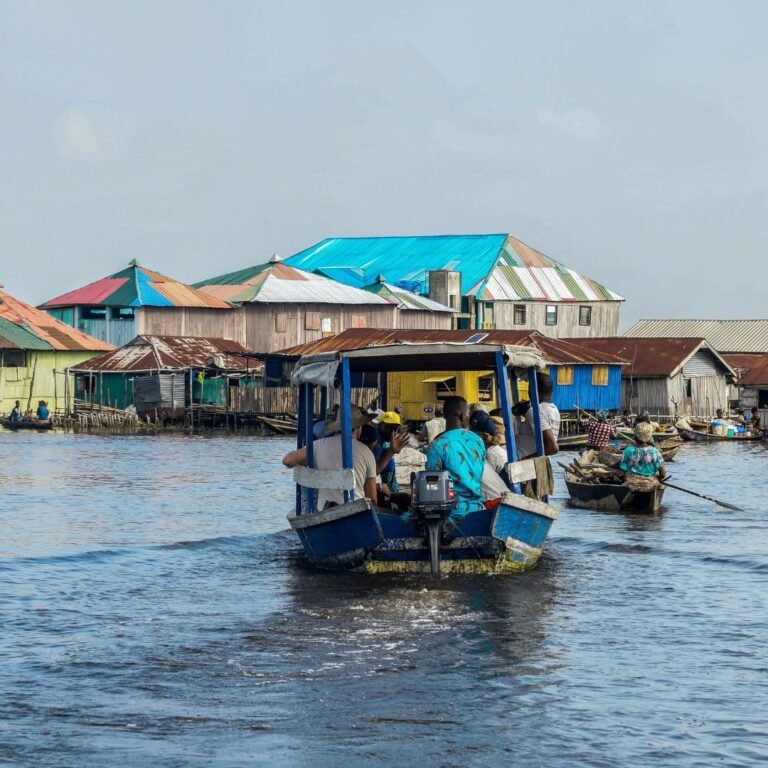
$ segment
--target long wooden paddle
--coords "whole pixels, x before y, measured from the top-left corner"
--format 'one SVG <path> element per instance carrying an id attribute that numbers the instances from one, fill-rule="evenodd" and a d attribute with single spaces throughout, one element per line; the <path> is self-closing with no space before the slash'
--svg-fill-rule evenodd
<path id="1" fill-rule="evenodd" d="M 741 508 L 718 500 L 710 496 L 698 493 L 681 487 L 667 482 L 666 480 L 661 480 L 662 484 L 673 489 L 710 501 L 723 508 L 734 511 L 743 511 Z"/>

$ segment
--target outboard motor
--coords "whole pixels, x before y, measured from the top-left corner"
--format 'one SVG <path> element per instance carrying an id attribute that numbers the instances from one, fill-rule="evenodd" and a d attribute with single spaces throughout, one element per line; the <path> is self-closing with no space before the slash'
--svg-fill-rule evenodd
<path id="1" fill-rule="evenodd" d="M 430 553 L 431 572 L 433 576 L 440 575 L 440 544 L 442 533 L 446 520 L 458 503 L 458 497 L 455 493 L 449 473 L 443 470 L 437 471 L 426 470 L 411 474 L 411 509 L 417 519 L 426 530 Z"/>

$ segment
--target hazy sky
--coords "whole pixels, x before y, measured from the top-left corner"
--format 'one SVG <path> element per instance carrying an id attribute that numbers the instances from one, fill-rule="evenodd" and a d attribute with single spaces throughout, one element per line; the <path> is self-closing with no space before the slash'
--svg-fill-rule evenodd
<path id="1" fill-rule="evenodd" d="M 766 317 L 764 264 L 768 194 L 768 2 L 543 1 L 403 2 L 258 2 L 254 0 L 153 0 L 149 2 L 0 0 L 0 280 L 13 294 L 36 303 L 122 268 L 131 258 L 187 282 L 265 261 L 275 250 L 285 257 L 327 236 L 507 232 L 626 296 L 623 325 L 640 316 Z"/>

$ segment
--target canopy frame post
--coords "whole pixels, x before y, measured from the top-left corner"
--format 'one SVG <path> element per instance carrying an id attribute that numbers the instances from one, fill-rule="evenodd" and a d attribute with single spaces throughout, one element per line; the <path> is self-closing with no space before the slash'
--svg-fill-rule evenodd
<path id="1" fill-rule="evenodd" d="M 541 425 L 540 407 L 537 383 L 537 374 L 535 368 L 530 368 L 528 372 L 529 394 L 533 419 L 533 428 L 536 447 L 536 455 L 541 457 L 545 455 Z"/>
<path id="2" fill-rule="evenodd" d="M 505 436 L 507 461 L 513 463 L 517 461 L 517 450 L 511 408 L 509 386 L 509 372 L 506 366 L 503 353 L 499 350 L 496 354 L 496 383 L 498 395 L 498 402 L 505 428 Z M 515 493 L 521 493 L 520 483 L 513 483 L 512 488 Z M 508 486 L 508 480 L 504 479 Z"/>
<path id="3" fill-rule="evenodd" d="M 297 440 L 297 449 L 299 450 L 304 447 L 306 431 L 305 430 L 305 407 L 304 403 L 306 396 L 305 385 L 300 385 L 298 395 L 298 411 Z M 302 515 L 302 499 L 303 489 L 301 485 L 297 484 L 296 489 L 295 512 L 297 516 Z"/>
<path id="4" fill-rule="evenodd" d="M 342 456 L 344 469 L 353 469 L 352 421 L 351 404 L 350 369 L 349 358 L 343 358 L 341 362 L 341 383 L 340 406 L 342 434 Z M 344 490 L 344 500 L 346 504 L 353 500 L 353 490 Z"/>
<path id="5" fill-rule="evenodd" d="M 304 416 L 303 421 L 305 432 L 306 460 L 306 466 L 310 468 L 314 468 L 314 434 L 313 430 L 314 414 L 314 394 L 315 386 L 311 384 L 302 385 L 305 390 L 304 398 Z M 305 488 L 307 506 L 310 512 L 317 512 L 317 491 L 312 488 Z"/>

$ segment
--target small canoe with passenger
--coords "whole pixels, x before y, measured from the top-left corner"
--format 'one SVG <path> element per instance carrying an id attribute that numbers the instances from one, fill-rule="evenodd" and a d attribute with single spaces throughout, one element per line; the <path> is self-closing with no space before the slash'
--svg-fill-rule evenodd
<path id="1" fill-rule="evenodd" d="M 613 453 L 588 451 L 566 469 L 565 480 L 569 495 L 569 504 L 574 507 L 605 511 L 622 511 L 653 514 L 658 512 L 662 504 L 665 488 L 656 477 L 646 477 L 621 471 L 618 466 L 621 458 Z"/>
<path id="2" fill-rule="evenodd" d="M 465 332 L 444 331 L 445 341 L 424 343 L 390 340 L 391 334 L 382 331 L 382 342 L 377 345 L 368 337 L 364 347 L 353 337 L 343 346 L 343 335 L 336 338 L 334 351 L 282 356 L 292 366 L 291 383 L 299 389 L 298 453 L 303 451 L 306 463 L 292 469 L 297 487 L 296 508 L 287 519 L 301 541 L 307 559 L 316 567 L 334 570 L 417 572 L 519 572 L 535 567 L 558 511 L 543 498 L 531 498 L 522 494 L 522 482 L 545 480 L 540 460 L 517 461 L 510 388 L 515 392 L 518 375 L 528 379 L 532 407 L 538 457 L 543 457 L 544 449 L 535 383 L 536 372 L 547 365 L 537 349 L 480 340 L 467 341 Z M 506 432 L 505 492 L 495 502 L 448 521 L 447 503 L 450 499 L 435 499 L 431 508 L 429 495 L 445 490 L 445 471 L 427 470 L 417 474 L 412 485 L 411 505 L 405 514 L 382 507 L 367 497 L 356 498 L 353 467 L 352 388 L 360 386 L 364 376 L 402 371 L 464 371 L 493 370 Z M 314 467 L 313 406 L 317 389 L 320 393 L 320 419 L 326 419 L 328 405 L 338 401 L 343 469 L 319 469 Z M 319 508 L 318 491 L 330 491 L 344 502 Z"/>
<path id="3" fill-rule="evenodd" d="M 720 441 L 735 442 L 743 442 L 760 441 L 765 439 L 766 435 L 765 431 L 736 433 L 732 434 L 717 434 L 712 431 L 706 431 L 702 429 L 689 429 L 678 427 L 679 434 L 684 440 L 702 442 Z"/>
<path id="4" fill-rule="evenodd" d="M 26 419 L 18 421 L 13 421 L 9 419 L 4 419 L 0 422 L 3 428 L 14 431 L 21 430 L 35 430 L 40 431 L 45 430 L 49 430 L 53 428 L 53 422 L 49 420 L 45 421 L 41 421 L 33 419 Z"/>
<path id="5" fill-rule="evenodd" d="M 652 437 L 655 445 L 662 441 L 680 436 L 677 427 L 670 427 L 667 429 L 660 429 L 653 432 Z M 634 433 L 632 428 L 620 428 L 615 432 L 618 438 L 626 440 L 630 442 L 634 442 Z"/>

